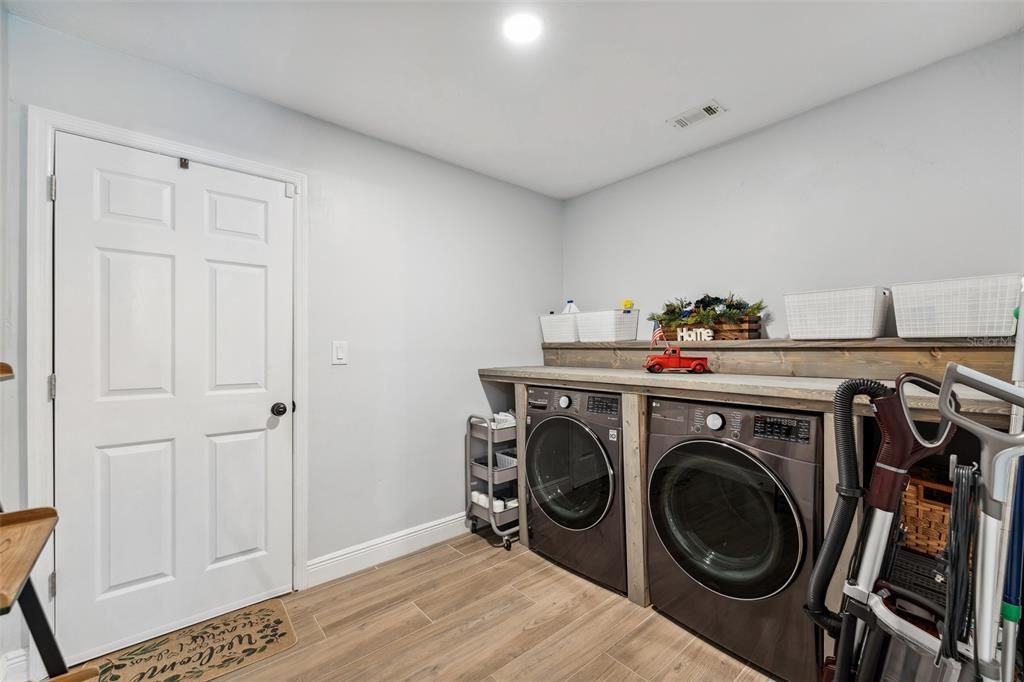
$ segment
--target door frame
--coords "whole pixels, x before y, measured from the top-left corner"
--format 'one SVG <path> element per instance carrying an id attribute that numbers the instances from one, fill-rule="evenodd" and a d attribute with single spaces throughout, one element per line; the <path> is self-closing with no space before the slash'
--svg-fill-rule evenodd
<path id="1" fill-rule="evenodd" d="M 244 159 L 35 106 L 28 106 L 27 148 L 25 185 L 26 253 L 25 288 L 26 306 L 25 429 L 27 506 L 55 506 L 54 402 L 49 398 L 49 377 L 53 370 L 53 318 L 54 314 L 53 255 L 54 204 L 50 198 L 50 177 L 55 171 L 55 134 L 63 132 L 173 157 L 183 157 L 204 164 L 287 183 L 294 187 L 293 278 L 293 395 L 298 409 L 293 413 L 292 457 L 293 465 L 292 507 L 292 589 L 299 590 L 307 587 L 308 525 L 308 251 L 307 178 L 305 174 Z M 49 542 L 32 573 L 37 585 L 45 585 L 56 564 L 53 541 Z M 53 623 L 55 600 L 41 599 L 48 616 Z"/>

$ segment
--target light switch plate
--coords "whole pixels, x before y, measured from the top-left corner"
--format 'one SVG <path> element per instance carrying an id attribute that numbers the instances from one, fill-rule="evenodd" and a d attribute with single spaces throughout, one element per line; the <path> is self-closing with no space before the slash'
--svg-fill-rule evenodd
<path id="1" fill-rule="evenodd" d="M 332 345 L 331 364 L 336 365 L 348 365 L 348 345 L 347 341 L 333 341 Z"/>

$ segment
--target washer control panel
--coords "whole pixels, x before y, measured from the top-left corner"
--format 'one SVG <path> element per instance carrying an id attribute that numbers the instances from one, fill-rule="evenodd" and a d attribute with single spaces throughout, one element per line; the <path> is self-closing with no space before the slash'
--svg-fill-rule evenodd
<path id="1" fill-rule="evenodd" d="M 755 415 L 754 419 L 753 436 L 757 438 L 800 443 L 810 443 L 811 424 L 809 420 L 785 417 L 762 415 Z"/>
<path id="2" fill-rule="evenodd" d="M 588 424 L 621 426 L 621 399 L 619 395 L 575 391 L 571 389 L 536 387 L 530 386 L 527 393 L 527 418 L 530 419 L 530 415 L 553 414 L 570 415 L 589 420 Z"/>

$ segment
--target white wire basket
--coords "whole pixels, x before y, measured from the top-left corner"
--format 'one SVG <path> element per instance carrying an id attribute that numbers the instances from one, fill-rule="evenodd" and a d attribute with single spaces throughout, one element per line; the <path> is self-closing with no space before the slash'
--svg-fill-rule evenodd
<path id="1" fill-rule="evenodd" d="M 898 335 L 905 338 L 940 338 L 1010 336 L 1015 333 L 1016 324 L 1012 311 L 1019 301 L 1021 286 L 1021 274 L 1009 274 L 898 284 L 892 287 Z"/>
<path id="2" fill-rule="evenodd" d="M 869 339 L 883 336 L 892 296 L 889 289 L 877 286 L 863 287 L 786 294 L 784 298 L 790 337 L 796 340 L 837 339 Z"/>
<path id="3" fill-rule="evenodd" d="M 576 313 L 566 313 L 562 314 L 551 314 L 540 316 L 543 341 L 547 343 L 572 342 L 578 341 Z"/>
<path id="4" fill-rule="evenodd" d="M 601 342 L 635 340 L 638 327 L 639 311 L 634 309 L 617 310 L 581 313 L 577 313 L 577 329 L 579 340 L 583 342 Z"/>

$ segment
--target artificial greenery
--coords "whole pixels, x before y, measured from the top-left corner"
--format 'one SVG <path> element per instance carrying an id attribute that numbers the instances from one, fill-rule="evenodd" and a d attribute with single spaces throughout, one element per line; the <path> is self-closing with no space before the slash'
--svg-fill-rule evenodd
<path id="1" fill-rule="evenodd" d="M 665 303 L 662 313 L 654 313 L 649 316 L 649 320 L 658 322 L 662 327 L 671 328 L 682 326 L 702 326 L 707 327 L 718 324 L 739 322 L 743 317 L 760 315 L 767 310 L 763 300 L 750 303 L 730 292 L 725 298 L 707 294 L 693 302 L 682 298 L 676 298 Z"/>

